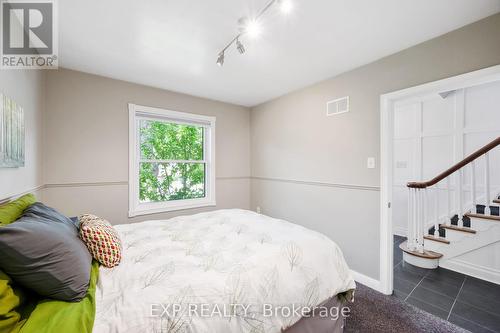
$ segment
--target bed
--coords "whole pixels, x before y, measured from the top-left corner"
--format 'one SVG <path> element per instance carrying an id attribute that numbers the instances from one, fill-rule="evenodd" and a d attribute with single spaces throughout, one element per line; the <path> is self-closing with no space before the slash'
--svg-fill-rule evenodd
<path id="1" fill-rule="evenodd" d="M 120 235 L 123 245 L 123 259 L 119 266 L 109 269 L 101 266 L 96 291 L 96 310 L 93 333 L 126 332 L 187 332 L 191 333 L 220 332 L 262 333 L 295 332 L 320 332 L 314 325 L 325 327 L 321 322 L 306 321 L 306 317 L 312 317 L 306 310 L 319 305 L 333 308 L 342 306 L 343 300 L 351 298 L 355 283 L 338 246 L 324 235 L 294 224 L 244 210 L 221 210 L 212 212 L 163 220 L 115 226 Z M 329 326 L 328 332 L 342 332 L 342 317 L 333 318 L 329 317 L 326 322 Z"/>

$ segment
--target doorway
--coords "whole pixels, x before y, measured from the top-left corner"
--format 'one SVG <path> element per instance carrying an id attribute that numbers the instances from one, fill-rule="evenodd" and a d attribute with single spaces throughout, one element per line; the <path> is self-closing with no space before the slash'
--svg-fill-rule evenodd
<path id="1" fill-rule="evenodd" d="M 492 136 L 496 135 L 494 129 L 487 129 L 492 122 L 482 120 L 483 115 L 479 115 L 482 124 L 486 124 L 484 128 L 460 126 L 460 122 L 471 121 L 463 111 L 467 102 L 466 90 L 500 81 L 500 65 L 442 80 L 386 94 L 381 96 L 381 203 L 380 286 L 383 293 L 392 294 L 393 290 L 394 240 L 394 231 L 401 236 L 404 236 L 407 213 L 404 202 L 405 184 L 408 179 L 422 180 L 449 166 Z M 432 115 L 435 108 L 446 110 L 433 119 L 426 115 Z M 424 164 L 420 161 L 431 158 L 435 159 L 436 163 Z M 476 139 L 474 144 L 471 144 L 473 135 Z M 463 139 L 468 137 L 466 144 Z"/>
<path id="2" fill-rule="evenodd" d="M 500 263 L 493 263 L 491 267 L 477 265 L 477 261 L 500 246 L 500 242 L 470 251 L 460 257 L 441 260 L 438 268 L 431 270 L 413 266 L 405 262 L 400 247 L 406 240 L 408 213 L 408 189 L 406 184 L 411 181 L 428 181 L 500 135 L 500 65 L 485 69 L 381 96 L 381 250 L 380 285 L 384 293 L 390 294 L 425 311 L 473 331 L 477 331 L 500 324 L 500 316 L 496 316 L 484 304 L 497 301 L 492 295 L 500 295 Z M 437 226 L 441 215 L 446 220 L 454 202 L 461 202 L 449 198 L 462 195 L 474 197 L 471 190 L 475 177 L 473 172 L 465 178 L 473 183 L 452 178 L 444 187 L 437 186 L 430 195 L 428 209 L 436 214 Z M 491 175 L 493 185 L 500 189 L 500 154 L 490 156 L 496 169 Z M 448 201 L 448 207 L 438 204 Z"/>

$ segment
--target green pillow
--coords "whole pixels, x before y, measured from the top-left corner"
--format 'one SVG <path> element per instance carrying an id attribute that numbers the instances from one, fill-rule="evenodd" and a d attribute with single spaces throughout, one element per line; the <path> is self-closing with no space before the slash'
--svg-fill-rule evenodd
<path id="1" fill-rule="evenodd" d="M 20 314 L 20 309 L 25 297 L 24 292 L 19 288 L 12 285 L 12 280 L 4 273 L 0 270 L 0 333 L 9 332 L 13 332 L 17 330 L 23 322 L 21 312 Z"/>
<path id="2" fill-rule="evenodd" d="M 11 223 L 18 219 L 22 215 L 23 211 L 31 205 L 36 202 L 36 197 L 32 194 L 27 194 L 7 204 L 0 206 L 0 227 Z"/>

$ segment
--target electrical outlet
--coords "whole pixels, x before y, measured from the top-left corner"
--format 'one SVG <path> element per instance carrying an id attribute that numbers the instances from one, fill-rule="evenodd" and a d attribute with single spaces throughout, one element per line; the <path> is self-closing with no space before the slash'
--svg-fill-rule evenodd
<path id="1" fill-rule="evenodd" d="M 261 207 L 259 206 L 256 207 L 256 212 L 259 214 L 261 214 Z"/>

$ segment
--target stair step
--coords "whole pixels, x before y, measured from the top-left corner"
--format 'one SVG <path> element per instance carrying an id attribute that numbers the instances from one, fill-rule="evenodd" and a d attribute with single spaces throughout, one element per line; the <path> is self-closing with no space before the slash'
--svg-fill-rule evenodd
<path id="1" fill-rule="evenodd" d="M 492 215 L 476 214 L 470 213 L 466 213 L 465 216 L 467 216 L 470 218 L 477 218 L 486 219 L 494 221 L 499 221 L 500 223 L 500 216 Z"/>
<path id="2" fill-rule="evenodd" d="M 475 234 L 476 232 L 476 230 L 471 229 L 467 227 L 460 227 L 453 225 L 440 225 L 441 228 L 443 228 L 451 230 L 458 231 L 462 232 Z"/>
<path id="3" fill-rule="evenodd" d="M 406 253 L 422 258 L 429 259 L 438 259 L 444 256 L 443 255 L 443 254 L 432 251 L 424 250 L 424 252 L 422 253 L 415 251 L 409 250 L 407 247 L 407 240 L 399 245 L 400 249 Z"/>
<path id="4" fill-rule="evenodd" d="M 447 239 L 440 237 L 436 237 L 431 235 L 428 235 L 424 236 L 424 239 L 438 242 L 446 244 L 450 244 L 450 240 L 449 242 Z"/>
<path id="5" fill-rule="evenodd" d="M 493 202 L 499 204 L 500 204 L 500 199 L 494 199 Z"/>

